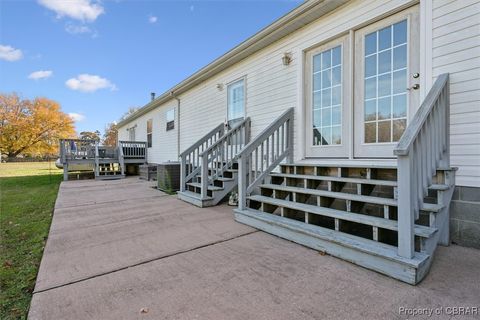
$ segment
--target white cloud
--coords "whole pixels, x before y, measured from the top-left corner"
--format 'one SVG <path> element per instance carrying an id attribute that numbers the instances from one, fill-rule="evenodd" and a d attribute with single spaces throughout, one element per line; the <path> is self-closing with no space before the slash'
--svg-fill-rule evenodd
<path id="1" fill-rule="evenodd" d="M 83 92 L 93 92 L 100 89 L 109 89 L 113 91 L 117 90 L 116 86 L 107 79 L 101 77 L 96 75 L 84 74 L 79 74 L 76 78 L 72 78 L 66 81 L 66 86 L 73 90 L 77 90 Z"/>
<path id="2" fill-rule="evenodd" d="M 30 79 L 37 80 L 42 79 L 46 79 L 52 76 L 53 72 L 49 70 L 41 70 L 33 72 L 27 77 Z"/>
<path id="3" fill-rule="evenodd" d="M 68 33 L 73 34 L 91 33 L 92 31 L 89 27 L 84 25 L 80 25 L 66 24 L 65 29 Z"/>
<path id="4" fill-rule="evenodd" d="M 91 22 L 96 20 L 99 16 L 105 12 L 103 7 L 99 3 L 88 0 L 38 0 L 39 4 L 47 8 L 56 12 L 58 18 L 61 18 L 65 16 L 75 19 L 83 21 L 87 21 Z"/>
<path id="5" fill-rule="evenodd" d="M 68 113 L 69 116 L 73 121 L 78 122 L 85 120 L 86 117 L 82 114 L 76 113 Z"/>
<path id="6" fill-rule="evenodd" d="M 21 50 L 20 49 L 16 49 L 10 46 L 6 45 L 0 45 L 0 59 L 2 59 L 8 61 L 14 61 L 19 60 L 23 58 L 23 54 Z"/>
<path id="7" fill-rule="evenodd" d="M 94 29 L 88 26 L 84 25 L 76 25 L 71 23 L 67 23 L 65 26 L 65 30 L 69 33 L 74 35 L 85 34 L 90 34 L 92 38 L 97 38 L 98 36 L 98 32 Z"/>
<path id="8" fill-rule="evenodd" d="M 158 21 L 158 17 L 154 16 L 149 16 L 148 20 L 150 24 L 151 23 L 153 24 L 156 23 Z"/>

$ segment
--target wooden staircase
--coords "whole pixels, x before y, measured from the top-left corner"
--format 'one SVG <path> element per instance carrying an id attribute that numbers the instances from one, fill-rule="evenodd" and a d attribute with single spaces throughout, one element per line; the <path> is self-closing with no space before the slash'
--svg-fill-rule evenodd
<path id="1" fill-rule="evenodd" d="M 124 170 L 118 160 L 112 159 L 107 161 L 103 160 L 96 164 L 95 177 L 96 180 L 107 180 L 120 179 L 125 178 Z"/>
<path id="2" fill-rule="evenodd" d="M 224 199 L 228 194 L 236 189 L 238 185 L 238 170 L 237 155 L 249 141 L 250 133 L 250 118 L 247 118 L 225 133 L 223 124 L 219 124 L 216 128 L 203 137 L 180 155 L 181 159 L 181 189 L 177 194 L 180 199 L 200 207 L 214 206 Z"/>
<path id="3" fill-rule="evenodd" d="M 202 198 L 202 178 L 201 174 L 196 175 L 191 182 L 186 183 L 186 189 L 178 193 L 180 199 L 200 207 L 214 206 L 224 199 L 228 194 L 237 188 L 238 182 L 238 164 L 235 162 L 222 172 L 222 174 L 215 177 L 211 174 L 215 171 L 213 167 L 208 169 L 208 177 L 209 182 L 207 186 L 207 192 L 206 197 Z M 217 167 L 221 166 L 223 164 L 218 162 L 213 164 Z"/>
<path id="4" fill-rule="evenodd" d="M 289 109 L 266 128 L 238 153 L 238 191 L 239 207 L 235 211 L 236 220 L 259 229 L 379 272 L 414 285 L 422 280 L 428 272 L 437 245 L 449 245 L 449 208 L 455 184 L 455 170 L 450 167 L 449 100 L 449 74 L 442 74 L 437 79 L 394 149 L 390 164 L 383 164 L 380 160 L 361 161 L 355 159 L 330 161 L 318 160 L 314 163 L 293 163 L 293 109 Z"/>
<path id="5" fill-rule="evenodd" d="M 353 165 L 336 166 L 317 164 L 300 164 L 281 164 L 279 172 L 271 172 L 265 183 L 259 185 L 258 193 L 248 195 L 246 208 L 234 210 L 236 220 L 262 230 L 330 254 L 412 284 L 418 283 L 425 275 L 429 267 L 441 233 L 448 233 L 448 208 L 454 187 L 454 171 L 450 168 L 438 169 L 421 208 L 420 217 L 415 222 L 414 228 L 415 238 L 415 252 L 412 258 L 398 256 L 398 229 L 397 170 L 396 166 L 387 166 L 357 167 Z"/>

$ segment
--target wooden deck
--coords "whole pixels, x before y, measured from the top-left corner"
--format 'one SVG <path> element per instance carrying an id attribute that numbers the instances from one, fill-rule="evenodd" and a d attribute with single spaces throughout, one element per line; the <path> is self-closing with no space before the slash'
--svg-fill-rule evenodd
<path id="1" fill-rule="evenodd" d="M 126 165 L 131 164 L 143 164 L 147 162 L 147 151 L 146 142 L 134 141 L 119 141 L 118 146 L 115 147 L 99 145 L 98 141 L 92 140 L 68 139 L 62 139 L 60 142 L 60 157 L 64 172 L 64 180 L 68 180 L 68 176 L 69 166 L 73 165 L 90 164 L 94 165 L 95 179 L 113 179 L 124 178 Z"/>

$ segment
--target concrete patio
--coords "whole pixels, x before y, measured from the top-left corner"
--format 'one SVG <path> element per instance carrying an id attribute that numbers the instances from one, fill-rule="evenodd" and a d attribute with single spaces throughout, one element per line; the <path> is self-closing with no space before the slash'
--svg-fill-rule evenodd
<path id="1" fill-rule="evenodd" d="M 237 223 L 233 219 L 232 208 L 225 205 L 202 209 L 189 205 L 153 188 L 153 183 L 133 178 L 112 181 L 70 181 L 62 183 L 57 200 L 51 228 L 38 276 L 28 319 L 309 319 L 412 319 L 404 308 L 414 308 L 423 314 L 415 318 L 427 320 L 429 309 L 440 312 L 430 318 L 451 319 L 474 319 L 480 316 L 454 316 L 452 307 L 480 307 L 480 251 L 457 246 L 439 247 L 431 272 L 419 286 L 411 286 L 343 261 Z"/>

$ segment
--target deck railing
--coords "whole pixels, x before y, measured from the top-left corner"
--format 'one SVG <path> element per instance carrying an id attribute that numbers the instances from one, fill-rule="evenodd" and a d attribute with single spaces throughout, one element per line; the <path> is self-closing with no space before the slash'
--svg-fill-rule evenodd
<path id="1" fill-rule="evenodd" d="M 449 74 L 442 74 L 437 79 L 395 148 L 393 153 L 397 156 L 398 166 L 398 254 L 403 257 L 412 258 L 414 254 L 414 222 L 419 216 L 419 212 L 434 176 L 438 167 L 448 168 L 450 164 L 449 121 L 450 114 L 449 99 Z"/>
<path id="2" fill-rule="evenodd" d="M 235 126 L 204 151 L 200 154 L 201 162 L 201 182 L 202 186 L 201 191 L 201 198 L 206 200 L 207 196 L 208 185 L 223 174 L 226 169 L 231 168 L 233 163 L 237 160 L 237 156 L 242 149 L 250 140 L 250 130 L 251 122 L 249 116 Z"/>
<path id="3" fill-rule="evenodd" d="M 62 163 L 64 163 L 68 160 L 83 159 L 95 159 L 95 149 L 98 142 L 95 140 L 73 139 L 60 139 L 60 158 Z"/>
<path id="4" fill-rule="evenodd" d="M 200 154 L 212 145 L 219 139 L 223 136 L 224 132 L 224 124 L 222 123 L 216 127 L 201 138 L 191 146 L 181 153 L 179 156 L 181 160 L 181 166 L 180 185 L 181 191 L 186 191 L 186 183 L 188 182 L 200 172 L 201 163 L 200 160 Z"/>
<path id="5" fill-rule="evenodd" d="M 119 141 L 119 147 L 122 148 L 122 152 L 124 159 L 143 159 L 147 160 L 147 144 L 146 142 L 138 141 Z"/>
<path id="6" fill-rule="evenodd" d="M 238 200 L 239 208 L 242 210 L 246 208 L 246 198 L 253 190 L 259 184 L 264 180 L 267 175 L 285 159 L 290 163 L 293 161 L 293 141 L 294 109 L 290 108 L 279 117 L 243 148 L 241 152 L 237 155 L 239 166 Z"/>

